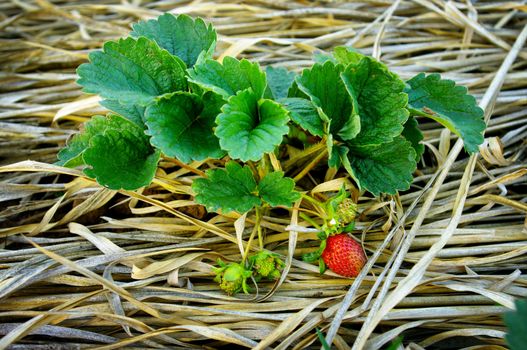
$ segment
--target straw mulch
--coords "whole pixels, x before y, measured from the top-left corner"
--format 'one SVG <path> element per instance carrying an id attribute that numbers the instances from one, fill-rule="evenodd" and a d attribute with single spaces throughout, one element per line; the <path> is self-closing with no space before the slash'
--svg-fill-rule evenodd
<path id="1" fill-rule="evenodd" d="M 137 0 L 120 1 L 3 0 L 0 7 L 0 349 L 163 348 L 231 348 L 235 345 L 252 348 L 320 348 L 316 328 L 338 349 L 383 348 L 400 335 L 407 349 L 506 349 L 502 313 L 513 307 L 513 299 L 527 297 L 527 239 L 526 220 L 527 50 L 523 50 L 527 7 L 519 1 L 461 1 L 425 0 L 403 1 L 366 0 L 353 2 L 335 1 L 203 1 L 167 0 L 150 2 Z M 237 216 L 206 215 L 202 207 L 194 205 L 188 188 L 195 173 L 166 160 L 153 185 L 141 192 L 110 191 L 85 178 L 79 170 L 51 166 L 64 143 L 91 115 L 104 113 L 94 97 L 83 94 L 75 83 L 75 68 L 87 59 L 87 54 L 106 41 L 127 35 L 132 22 L 157 16 L 166 11 L 202 16 L 215 25 L 220 34 L 218 56 L 250 57 L 263 65 L 274 64 L 298 71 L 311 64 L 312 52 L 349 44 L 381 59 L 406 80 L 421 71 L 437 72 L 468 87 L 486 111 L 488 127 L 480 155 L 469 157 L 455 136 L 435 123 L 423 123 L 426 151 L 411 189 L 395 197 L 360 197 L 356 237 L 363 239 L 371 268 L 356 279 L 345 279 L 329 272 L 320 276 L 317 266 L 302 262 L 300 256 L 316 247 L 315 235 L 286 230 L 287 225 L 307 226 L 295 211 L 275 211 L 263 219 L 267 247 L 284 256 L 288 267 L 278 284 L 260 283 L 251 295 L 226 296 L 217 288 L 211 269 L 217 258 L 238 260 L 240 255 L 233 223 Z M 313 193 L 328 197 L 347 180 L 343 172 L 330 181 L 312 183 Z M 305 166 L 306 160 L 284 164 L 287 173 L 294 176 Z M 251 231 L 252 214 L 246 220 L 246 230 Z M 304 179 L 319 180 L 307 173 Z M 208 168 L 206 163 L 191 166 Z"/>

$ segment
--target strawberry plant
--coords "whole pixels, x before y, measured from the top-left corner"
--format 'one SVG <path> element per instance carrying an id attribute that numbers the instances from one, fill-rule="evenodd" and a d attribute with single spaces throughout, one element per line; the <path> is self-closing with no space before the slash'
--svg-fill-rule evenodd
<path id="1" fill-rule="evenodd" d="M 149 185 L 154 178 L 159 160 L 163 157 L 175 158 L 183 163 L 216 159 L 221 166 L 207 170 L 205 177 L 194 180 L 192 187 L 196 201 L 211 211 L 255 212 L 257 228 L 263 210 L 278 206 L 289 208 L 301 197 L 296 182 L 279 170 L 289 141 L 297 136 L 305 146 L 320 150 L 316 159 L 326 159 L 329 167 L 346 171 L 359 189 L 374 194 L 395 194 L 410 187 L 413 173 L 424 150 L 418 119 L 429 118 L 439 122 L 463 139 L 468 153 L 476 152 L 483 139 L 484 128 L 483 113 L 466 89 L 435 74 L 420 74 L 405 82 L 380 62 L 347 47 L 337 47 L 331 55 L 316 55 L 314 65 L 298 73 L 275 67 L 261 68 L 258 63 L 226 56 L 220 63 L 213 59 L 217 37 L 214 28 L 202 20 L 183 15 L 164 14 L 158 18 L 135 24 L 129 37 L 105 43 L 102 50 L 90 53 L 88 62 L 78 68 L 78 81 L 84 92 L 97 94 L 102 98 L 101 105 L 111 111 L 108 116 L 94 116 L 58 155 L 58 164 L 70 167 L 82 167 L 85 174 L 107 188 L 132 190 Z M 260 268 L 269 262 L 269 272 L 254 272 L 257 279 L 266 277 L 275 278 L 282 265 L 274 255 L 252 259 L 246 253 L 241 264 L 225 264 L 217 270 L 217 281 L 232 293 L 247 289 L 246 280 L 255 265 Z M 323 241 L 352 227 L 355 212 L 338 213 L 338 206 L 351 208 L 355 205 L 341 192 L 333 202 L 324 204 L 327 210 Z M 260 229 L 255 229 L 250 240 L 257 233 L 263 251 Z"/>

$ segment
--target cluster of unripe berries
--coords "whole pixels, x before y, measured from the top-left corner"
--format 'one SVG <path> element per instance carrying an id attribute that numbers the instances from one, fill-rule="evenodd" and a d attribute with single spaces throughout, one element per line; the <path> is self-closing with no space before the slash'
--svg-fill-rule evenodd
<path id="1" fill-rule="evenodd" d="M 228 294 L 233 295 L 240 292 L 249 293 L 250 289 L 246 281 L 252 277 L 257 282 L 263 279 L 272 280 L 278 280 L 284 267 L 284 262 L 279 258 L 277 254 L 262 250 L 248 259 L 248 264 L 232 262 L 228 263 L 218 260 L 219 267 L 214 269 L 216 276 L 214 280 L 219 283 L 220 288 Z"/>

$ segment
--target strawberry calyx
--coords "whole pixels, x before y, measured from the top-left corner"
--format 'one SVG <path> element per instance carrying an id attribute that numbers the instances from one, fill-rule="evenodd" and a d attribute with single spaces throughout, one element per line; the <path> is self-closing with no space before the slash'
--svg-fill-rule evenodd
<path id="1" fill-rule="evenodd" d="M 323 274 L 327 268 L 322 258 L 321 258 L 324 251 L 326 247 L 327 241 L 327 235 L 323 238 L 320 237 L 326 234 L 324 233 L 326 232 L 320 232 L 319 234 L 319 238 L 321 238 L 321 242 L 318 249 L 316 251 L 304 254 L 301 259 L 306 262 L 313 263 L 318 262 L 319 266 L 319 270 L 320 274 Z"/>

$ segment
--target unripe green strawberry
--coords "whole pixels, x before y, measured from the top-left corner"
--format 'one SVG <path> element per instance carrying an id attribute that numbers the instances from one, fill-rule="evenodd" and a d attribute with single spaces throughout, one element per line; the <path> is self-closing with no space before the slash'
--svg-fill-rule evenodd
<path id="1" fill-rule="evenodd" d="M 360 244 L 347 234 L 345 233 L 341 233 L 336 235 L 330 236 L 327 239 L 325 248 L 322 254 L 322 258 L 324 262 L 333 272 L 346 277 L 356 277 L 364 265 L 367 259 Z"/>
<path id="2" fill-rule="evenodd" d="M 350 198 L 346 198 L 338 205 L 336 213 L 340 226 L 345 226 L 351 223 L 355 220 L 357 209 L 357 204 L 353 202 Z"/>
<path id="3" fill-rule="evenodd" d="M 273 280 L 279 278 L 283 269 L 285 265 L 281 259 L 275 254 L 265 251 L 261 251 L 258 253 L 250 257 L 250 264 L 255 272 L 255 276 L 257 280 L 264 278 Z"/>
<path id="4" fill-rule="evenodd" d="M 237 263 L 232 263 L 226 264 L 218 260 L 220 267 L 214 269 L 216 276 L 214 280 L 219 283 L 220 288 L 224 291 L 229 295 L 233 295 L 242 291 L 247 294 L 249 291 L 246 281 L 252 274 L 251 270 L 246 270 L 241 264 Z"/>

